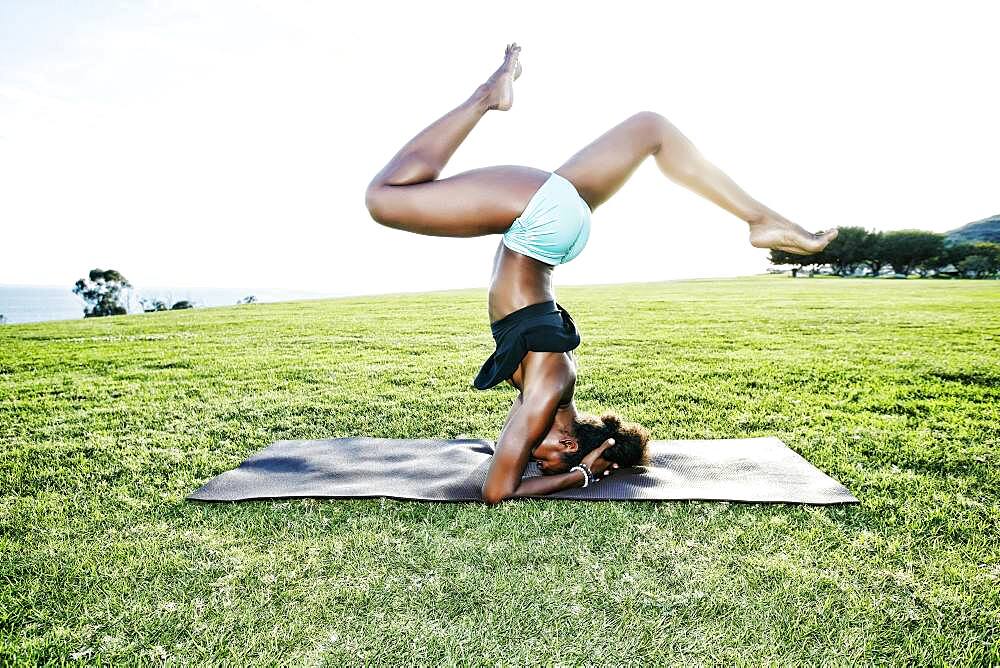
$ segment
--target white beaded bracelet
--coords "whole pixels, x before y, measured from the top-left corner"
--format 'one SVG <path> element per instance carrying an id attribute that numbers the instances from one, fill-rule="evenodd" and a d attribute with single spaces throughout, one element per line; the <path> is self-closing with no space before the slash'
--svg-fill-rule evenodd
<path id="1" fill-rule="evenodd" d="M 582 473 L 584 477 L 583 482 L 583 488 L 587 487 L 590 481 L 590 477 L 582 466 L 578 465 L 571 468 L 570 472 L 578 470 Z"/>

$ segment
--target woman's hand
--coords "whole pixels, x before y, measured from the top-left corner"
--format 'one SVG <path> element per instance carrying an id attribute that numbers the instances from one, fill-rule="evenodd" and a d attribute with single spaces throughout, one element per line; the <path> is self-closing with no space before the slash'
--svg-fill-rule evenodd
<path id="1" fill-rule="evenodd" d="M 597 481 L 599 481 L 620 467 L 617 463 L 610 462 L 602 457 L 605 450 L 615 443 L 614 438 L 609 438 L 583 458 L 582 463 L 587 465 L 591 470 Z"/>

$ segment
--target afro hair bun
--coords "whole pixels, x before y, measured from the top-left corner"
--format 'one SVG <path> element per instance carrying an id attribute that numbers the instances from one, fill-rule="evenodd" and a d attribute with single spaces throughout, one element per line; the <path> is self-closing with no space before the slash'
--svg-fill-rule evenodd
<path id="1" fill-rule="evenodd" d="M 647 463 L 648 459 L 647 445 L 649 438 L 648 430 L 635 423 L 623 423 L 620 417 L 612 412 L 606 412 L 599 417 L 579 415 L 574 424 L 574 431 L 579 447 L 576 459 L 582 460 L 587 454 L 610 438 L 614 439 L 615 443 L 606 449 L 602 455 L 604 459 L 618 464 L 622 467 L 631 467 Z"/>

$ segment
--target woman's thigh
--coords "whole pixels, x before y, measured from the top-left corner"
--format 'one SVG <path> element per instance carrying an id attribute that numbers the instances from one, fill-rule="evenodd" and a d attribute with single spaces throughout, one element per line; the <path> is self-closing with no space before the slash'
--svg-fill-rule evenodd
<path id="1" fill-rule="evenodd" d="M 575 154 L 554 172 L 571 182 L 592 211 L 612 196 L 627 180 L 639 165 L 655 150 L 662 135 L 662 125 L 666 119 L 653 112 L 639 112 L 609 130 Z"/>
<path id="2" fill-rule="evenodd" d="M 407 185 L 380 185 L 369 188 L 366 198 L 369 210 L 375 220 L 386 226 L 426 235 L 456 237 L 468 237 L 504 233 L 523 211 L 532 196 L 549 176 L 550 172 L 526 166 L 503 165 L 486 167 L 463 172 L 443 179 Z"/>

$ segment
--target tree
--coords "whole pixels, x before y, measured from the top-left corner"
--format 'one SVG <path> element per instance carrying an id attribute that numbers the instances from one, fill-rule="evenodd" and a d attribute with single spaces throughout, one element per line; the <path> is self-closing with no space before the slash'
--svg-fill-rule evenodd
<path id="1" fill-rule="evenodd" d="M 930 266 L 939 273 L 945 271 L 948 267 L 952 267 L 958 272 L 958 265 L 967 257 L 975 253 L 975 249 L 974 245 L 970 243 L 961 242 L 959 243 L 946 243 L 940 253 L 935 257 L 925 263 L 925 266 Z"/>
<path id="2" fill-rule="evenodd" d="M 829 264 L 836 275 L 844 276 L 853 273 L 857 266 L 865 262 L 866 246 L 871 233 L 860 227 L 852 226 L 839 227 L 838 237 L 832 240 L 824 250 L 817 254 L 822 264 Z"/>
<path id="3" fill-rule="evenodd" d="M 126 314 L 127 294 L 123 294 L 132 287 L 125 277 L 115 270 L 92 269 L 86 279 L 82 278 L 78 280 L 73 288 L 73 292 L 81 297 L 86 303 L 84 310 L 84 317 L 100 317 Z"/>
<path id="4" fill-rule="evenodd" d="M 992 273 L 992 264 L 990 260 L 987 256 L 979 255 L 970 255 L 965 258 L 959 263 L 958 268 L 965 274 L 971 274 L 973 278 L 979 278 L 984 277 Z"/>
<path id="5" fill-rule="evenodd" d="M 864 242 L 861 262 L 867 265 L 874 277 L 878 277 L 884 263 L 884 259 L 882 255 L 883 237 L 883 233 L 879 231 L 872 231 L 867 234 Z"/>
<path id="6" fill-rule="evenodd" d="M 169 309 L 168 305 L 164 301 L 157 299 L 146 299 L 144 298 L 139 300 L 145 312 L 165 311 Z"/>
<path id="7" fill-rule="evenodd" d="M 194 304 L 187 300 L 182 300 L 177 302 L 176 302 L 171 306 L 171 310 L 181 310 L 190 309 L 194 308 Z"/>
<path id="8" fill-rule="evenodd" d="M 972 252 L 960 261 L 957 265 L 958 269 L 967 274 L 972 274 L 973 278 L 983 278 L 1000 272 L 1000 244 L 984 242 L 982 243 L 969 244 L 972 248 Z"/>
<path id="9" fill-rule="evenodd" d="M 784 265 L 789 264 L 798 266 L 792 268 L 792 276 L 795 277 L 799 270 L 807 266 L 812 265 L 819 264 L 820 257 L 818 254 L 808 255 L 801 255 L 789 253 L 788 252 L 774 249 L 770 251 L 769 259 L 772 264 L 779 265 Z"/>
<path id="10" fill-rule="evenodd" d="M 937 233 L 918 230 L 901 230 L 884 232 L 879 247 L 879 253 L 884 261 L 892 266 L 896 274 L 907 275 L 916 267 L 941 254 L 944 248 L 944 235 Z"/>

